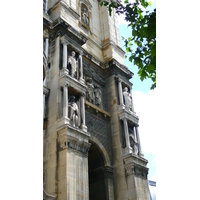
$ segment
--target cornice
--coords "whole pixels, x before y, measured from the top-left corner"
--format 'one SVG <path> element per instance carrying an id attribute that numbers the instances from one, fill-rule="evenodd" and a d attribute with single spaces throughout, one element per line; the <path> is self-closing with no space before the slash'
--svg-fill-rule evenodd
<path id="1" fill-rule="evenodd" d="M 106 68 L 112 67 L 114 65 L 115 66 L 126 74 L 131 78 L 133 78 L 131 77 L 135 74 L 129 70 L 125 65 L 120 64 L 117 60 L 113 59 L 109 61 L 105 67 Z"/>
<path id="2" fill-rule="evenodd" d="M 83 92 L 85 95 L 87 87 L 87 86 L 79 81 L 79 80 L 76 79 L 71 77 L 71 76 L 67 74 L 62 74 L 64 75 L 60 76 L 59 80 L 59 84 L 62 88 L 63 87 L 66 85 L 71 86 L 75 89 L 80 93 L 82 94 Z"/>
<path id="3" fill-rule="evenodd" d="M 89 133 L 84 132 L 78 128 L 75 128 L 69 125 L 64 125 L 66 126 L 59 130 L 58 131 L 58 138 L 59 146 L 60 150 L 68 149 L 72 149 L 72 150 L 80 152 L 87 155 L 91 145 L 88 141 L 89 141 L 90 135 Z"/>
<path id="4" fill-rule="evenodd" d="M 125 118 L 129 121 L 133 122 L 136 126 L 139 126 L 139 118 L 134 112 L 128 111 L 126 110 L 124 105 L 119 105 L 118 108 L 118 113 L 120 120 L 123 120 Z"/>

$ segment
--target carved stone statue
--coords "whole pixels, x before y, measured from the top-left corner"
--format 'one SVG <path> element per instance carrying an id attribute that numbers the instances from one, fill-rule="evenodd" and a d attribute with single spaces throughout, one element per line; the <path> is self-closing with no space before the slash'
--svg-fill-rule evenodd
<path id="1" fill-rule="evenodd" d="M 95 105 L 100 106 L 101 104 L 102 92 L 99 85 L 95 85 L 94 93 L 95 95 Z"/>
<path id="2" fill-rule="evenodd" d="M 86 8 L 83 8 L 82 17 L 83 22 L 88 26 L 89 26 L 89 21 L 88 14 Z"/>
<path id="3" fill-rule="evenodd" d="M 132 111 L 132 97 L 130 93 L 129 94 L 128 89 L 126 86 L 123 91 L 123 98 L 125 106 L 127 110 Z"/>
<path id="4" fill-rule="evenodd" d="M 89 103 L 94 103 L 94 90 L 93 92 L 94 87 L 92 82 L 92 78 L 91 77 L 87 77 L 86 79 L 86 83 L 88 87 L 86 93 L 86 97 L 87 101 L 91 102 Z"/>
<path id="5" fill-rule="evenodd" d="M 130 144 L 131 148 L 132 146 L 133 152 L 134 154 L 138 154 L 138 150 L 137 145 L 138 143 L 136 138 L 135 137 L 134 130 L 130 128 L 129 127 L 129 132 Z"/>
<path id="6" fill-rule="evenodd" d="M 76 61 L 75 57 L 75 53 L 76 52 L 72 51 L 72 55 L 69 57 L 68 62 L 69 63 L 71 64 L 71 76 L 74 77 L 76 76 L 76 74 L 78 66 L 78 61 Z"/>
<path id="7" fill-rule="evenodd" d="M 79 111 L 77 103 L 75 101 L 75 97 L 73 96 L 71 96 L 69 100 L 69 105 L 68 103 L 69 107 L 69 118 L 71 122 L 72 120 L 72 124 L 75 128 L 75 125 L 77 128 L 78 124 L 78 111 Z"/>

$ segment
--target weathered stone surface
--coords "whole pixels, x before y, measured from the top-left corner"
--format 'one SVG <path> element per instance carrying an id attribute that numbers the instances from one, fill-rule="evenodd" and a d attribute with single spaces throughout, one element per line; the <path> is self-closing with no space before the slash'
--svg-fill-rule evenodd
<path id="1" fill-rule="evenodd" d="M 113 11 L 110 17 L 106 7 L 101 7 L 96 0 L 91 1 L 85 0 L 53 0 L 49 1 L 44 1 L 49 4 L 44 6 L 44 30 L 49 33 L 44 36 L 45 43 L 44 47 L 45 57 L 43 65 L 45 66 L 44 81 L 44 90 L 45 124 L 43 134 L 44 145 L 43 156 L 43 163 L 44 199 L 71 200 L 100 200 L 104 199 L 115 200 L 145 200 L 150 199 L 148 188 L 147 175 L 148 171 L 147 162 L 142 156 L 142 154 L 138 128 L 139 124 L 139 120 L 134 111 L 130 93 L 132 85 L 129 80 L 134 75 L 124 64 L 124 52 L 120 46 L 120 40 L 117 15 Z M 138 153 L 133 154 L 133 150 L 130 144 L 130 135 L 138 145 Z M 75 115 L 70 108 L 73 102 L 69 101 L 73 96 L 76 101 L 77 109 Z M 122 90 L 127 87 L 127 96 L 124 94 L 125 102 L 123 96 Z M 135 126 L 136 133 L 128 131 Z M 73 58 L 70 60 L 71 53 Z"/>

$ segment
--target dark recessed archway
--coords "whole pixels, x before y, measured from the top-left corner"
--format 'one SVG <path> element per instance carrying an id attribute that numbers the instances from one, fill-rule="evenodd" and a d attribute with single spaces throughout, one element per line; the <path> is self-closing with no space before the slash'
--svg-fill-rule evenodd
<path id="1" fill-rule="evenodd" d="M 104 165 L 105 165 L 103 156 L 101 152 L 101 151 L 96 144 L 90 141 L 91 145 L 90 149 L 88 153 L 88 162 L 89 180 L 89 199 L 92 200 L 105 200 L 106 198 L 106 189 L 104 173 Z"/>

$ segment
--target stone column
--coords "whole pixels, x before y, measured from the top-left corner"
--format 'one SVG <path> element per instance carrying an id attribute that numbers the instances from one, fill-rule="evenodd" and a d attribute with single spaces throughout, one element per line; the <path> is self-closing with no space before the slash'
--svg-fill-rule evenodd
<path id="1" fill-rule="evenodd" d="M 126 148 L 126 153 L 131 153 L 132 152 L 132 148 L 130 146 L 130 142 L 129 135 L 128 126 L 127 119 L 125 118 L 123 119 L 124 125 L 125 138 L 126 142 L 126 146 L 125 150 Z"/>
<path id="2" fill-rule="evenodd" d="M 138 199 L 138 194 L 137 194 L 138 192 L 136 190 L 136 186 L 134 174 L 134 165 L 132 163 L 129 165 L 125 165 L 126 173 L 127 186 L 128 198 L 129 200 L 133 200 Z"/>
<path id="3" fill-rule="evenodd" d="M 82 58 L 83 52 L 82 51 L 78 52 L 81 54 L 79 54 L 80 68 L 80 77 L 79 78 L 80 82 L 84 83 L 83 74 L 83 69 Z"/>
<path id="4" fill-rule="evenodd" d="M 47 13 L 48 5 L 48 0 L 45 0 L 45 13 Z"/>
<path id="5" fill-rule="evenodd" d="M 82 94 L 81 97 L 81 102 L 80 100 L 81 103 L 81 107 L 80 105 L 81 109 L 80 108 L 81 112 L 81 119 L 82 123 L 81 121 L 82 125 L 81 123 L 81 129 L 86 132 L 87 132 L 87 126 L 85 124 L 85 107 L 84 98 L 84 94 Z"/>
<path id="6" fill-rule="evenodd" d="M 130 101 L 131 105 L 132 112 L 134 112 L 134 107 L 133 100 L 133 96 L 131 91 L 132 89 L 130 86 L 129 89 L 131 97 L 131 103 Z"/>
<path id="7" fill-rule="evenodd" d="M 122 86 L 122 82 L 121 79 L 118 79 L 118 83 L 119 93 L 120 105 L 123 105 L 124 104 L 123 101 Z"/>
<path id="8" fill-rule="evenodd" d="M 67 68 L 67 45 L 68 45 L 67 41 L 63 38 L 61 38 L 61 42 L 63 45 L 63 62 L 62 69 L 62 73 L 67 74 L 69 73 L 69 70 Z"/>
<path id="9" fill-rule="evenodd" d="M 135 127 L 137 137 L 138 145 L 139 156 L 143 157 L 144 156 L 142 152 L 140 140 L 138 127 Z"/>
<path id="10" fill-rule="evenodd" d="M 69 123 L 68 112 L 68 85 L 67 84 L 63 86 L 63 119 L 64 117 L 67 121 L 67 123 Z"/>

